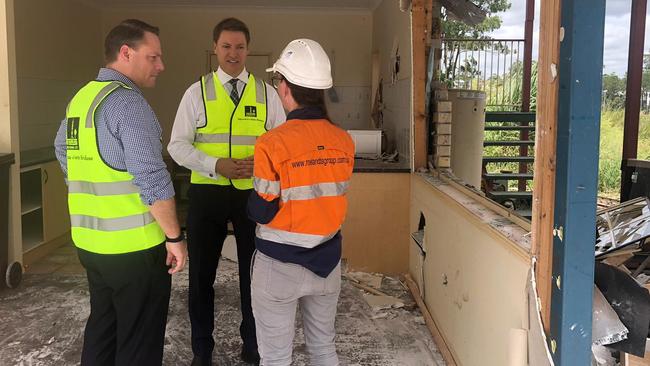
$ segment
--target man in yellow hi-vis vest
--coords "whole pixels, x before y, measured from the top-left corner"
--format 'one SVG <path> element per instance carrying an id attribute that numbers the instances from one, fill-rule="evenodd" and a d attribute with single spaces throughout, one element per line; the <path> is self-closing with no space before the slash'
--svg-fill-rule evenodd
<path id="1" fill-rule="evenodd" d="M 192 171 L 189 192 L 189 208 L 187 220 L 189 259 L 189 312 L 192 330 L 193 365 L 211 365 L 215 342 L 212 335 L 214 328 L 214 280 L 223 243 L 227 235 L 227 222 L 232 222 L 236 240 L 239 271 L 242 319 L 240 326 L 242 345 L 241 359 L 248 363 L 259 363 L 255 327 L 250 298 L 250 265 L 254 248 L 255 224 L 247 217 L 246 204 L 253 187 L 252 178 L 254 146 L 258 136 L 284 122 L 285 114 L 275 89 L 247 71 L 245 66 L 251 34 L 245 24 L 238 19 L 228 18 L 218 23 L 213 32 L 214 49 L 219 65 L 219 69 L 203 76 L 188 88 L 180 103 L 174 123 L 168 150 L 174 161 Z"/>
<path id="2" fill-rule="evenodd" d="M 70 102 L 55 141 L 56 155 L 67 178 L 72 238 L 77 248 L 80 261 L 87 271 L 91 311 L 85 330 L 81 365 L 161 365 L 172 275 L 183 269 L 187 255 L 186 245 L 176 217 L 173 186 L 162 157 L 161 129 L 153 111 L 141 93 L 140 88 L 154 86 L 157 76 L 164 70 L 158 28 L 130 18 L 111 29 L 105 40 L 106 67 L 100 69 L 97 79 L 80 89 Z"/>

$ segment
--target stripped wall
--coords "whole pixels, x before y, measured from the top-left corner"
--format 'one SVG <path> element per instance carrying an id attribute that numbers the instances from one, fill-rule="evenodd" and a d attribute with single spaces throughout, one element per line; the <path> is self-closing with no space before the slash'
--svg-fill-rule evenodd
<path id="1" fill-rule="evenodd" d="M 383 94 L 383 125 L 387 138 L 387 151 L 399 151 L 400 159 L 406 161 L 410 160 L 411 123 L 412 119 L 411 104 L 412 87 L 411 78 L 411 39 L 410 12 L 400 12 L 399 7 L 399 1 L 384 0 L 373 12 L 373 26 L 372 47 L 373 53 L 378 54 L 379 64 L 379 76 L 382 80 Z M 395 73 L 395 65 L 398 59 L 399 55 L 399 71 Z"/>
<path id="2" fill-rule="evenodd" d="M 179 102 L 186 88 L 206 72 L 206 51 L 212 51 L 212 32 L 215 25 L 225 17 L 237 17 L 247 24 L 251 32 L 250 53 L 255 54 L 267 54 L 272 64 L 289 41 L 298 38 L 312 38 L 320 43 L 332 59 L 334 82 L 337 90 L 338 102 L 329 104 L 331 117 L 344 128 L 366 128 L 369 120 L 369 89 L 370 85 L 372 14 L 369 10 L 303 9 L 277 9 L 271 6 L 263 8 L 228 8 L 220 7 L 158 6 L 154 7 L 132 6 L 113 7 L 102 11 L 102 35 L 123 19 L 130 17 L 138 18 L 160 27 L 164 61 L 167 68 L 159 78 L 156 88 L 145 92 L 163 127 L 165 141 L 169 135 Z"/>
<path id="3" fill-rule="evenodd" d="M 482 205 L 477 197 L 467 195 L 441 180 L 419 175 L 411 175 L 410 230 L 417 231 L 421 213 L 426 219 L 424 242 L 426 256 L 423 262 L 419 249 L 412 243 L 410 247 L 410 273 L 424 293 L 424 300 L 446 342 L 460 365 L 507 365 L 511 351 L 509 341 L 511 329 L 525 329 L 527 322 L 526 282 L 530 263 L 527 245 L 526 231 Z M 515 244 L 515 240 L 525 245 Z"/>

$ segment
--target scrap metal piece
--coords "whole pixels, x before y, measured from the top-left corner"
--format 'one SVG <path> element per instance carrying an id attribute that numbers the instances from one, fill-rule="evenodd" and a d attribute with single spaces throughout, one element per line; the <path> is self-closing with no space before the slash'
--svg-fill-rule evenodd
<path id="1" fill-rule="evenodd" d="M 645 197 L 638 197 L 640 198 L 628 201 L 620 205 L 604 209 L 597 213 L 596 221 L 597 239 L 596 237 L 595 252 L 596 258 L 599 258 L 606 254 L 611 252 L 633 244 L 641 244 L 644 238 L 650 237 L 650 213 L 649 200 Z"/>
<path id="2" fill-rule="evenodd" d="M 619 342 L 627 338 L 628 330 L 623 324 L 616 313 L 598 288 L 594 285 L 593 299 L 592 334 L 592 344 L 598 346 Z"/>
<path id="3" fill-rule="evenodd" d="M 629 331 L 627 339 L 616 343 L 610 344 L 610 348 L 643 357 L 650 324 L 650 293 L 644 288 L 639 285 L 631 276 L 617 268 L 600 262 L 595 262 L 595 283 L 618 316 L 623 324 Z"/>

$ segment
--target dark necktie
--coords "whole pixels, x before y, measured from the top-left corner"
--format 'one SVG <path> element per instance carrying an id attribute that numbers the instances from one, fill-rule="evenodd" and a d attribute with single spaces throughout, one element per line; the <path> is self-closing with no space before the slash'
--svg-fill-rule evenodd
<path id="1" fill-rule="evenodd" d="M 228 82 L 231 84 L 232 88 L 230 95 L 231 100 L 232 100 L 235 105 L 238 105 L 240 98 L 238 93 L 237 86 L 238 79 L 234 78 L 235 79 L 232 79 Z"/>

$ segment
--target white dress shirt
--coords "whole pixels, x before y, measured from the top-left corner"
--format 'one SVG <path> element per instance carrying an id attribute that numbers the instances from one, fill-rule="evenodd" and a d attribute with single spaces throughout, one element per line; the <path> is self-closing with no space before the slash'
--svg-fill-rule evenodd
<path id="1" fill-rule="evenodd" d="M 200 81 L 196 81 L 188 88 L 182 98 L 176 114 L 168 147 L 168 151 L 176 163 L 209 178 L 218 179 L 219 175 L 215 171 L 217 159 L 197 149 L 193 145 L 197 128 L 206 126 L 206 119 Z M 267 130 L 277 127 L 286 121 L 286 115 L 276 90 L 265 82 L 267 101 Z M 229 82 L 232 78 L 219 67 L 216 73 L 219 80 L 226 90 L 227 94 L 231 93 L 232 87 Z M 244 88 L 248 81 L 249 73 L 244 69 L 238 77 L 237 88 L 240 98 Z"/>

